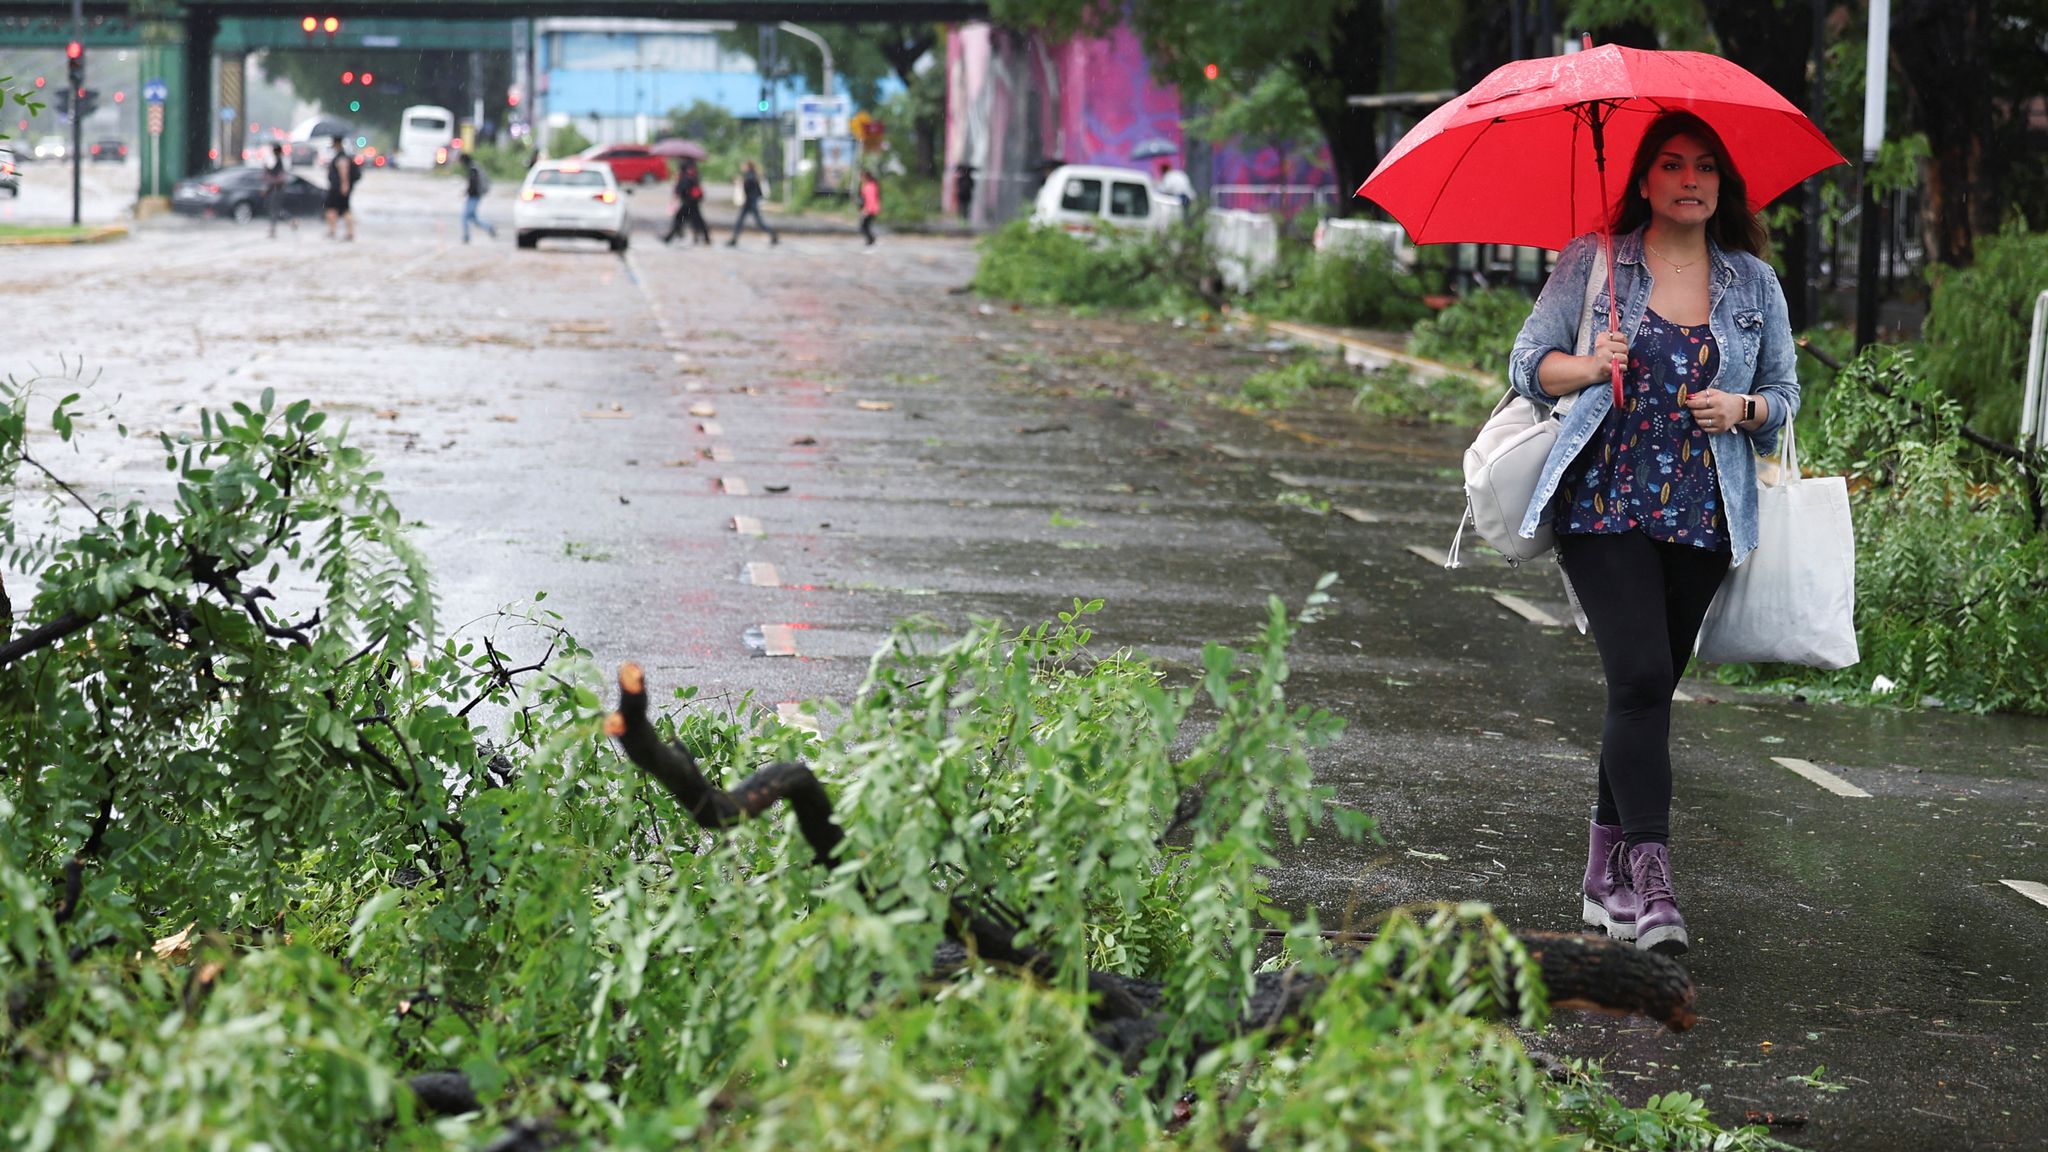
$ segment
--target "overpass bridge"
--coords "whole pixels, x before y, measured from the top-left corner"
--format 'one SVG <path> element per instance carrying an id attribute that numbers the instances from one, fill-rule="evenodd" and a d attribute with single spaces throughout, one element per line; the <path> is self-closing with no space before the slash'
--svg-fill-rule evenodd
<path id="1" fill-rule="evenodd" d="M 219 110 L 235 106 L 210 89 L 215 56 L 229 54 L 234 91 L 240 93 L 240 57 L 261 48 L 349 48 L 403 46 L 408 48 L 501 51 L 511 43 L 511 22 L 569 16 L 757 22 L 854 23 L 892 21 L 962 21 L 986 17 L 988 0 L 289 0 L 86 0 L 84 28 L 74 25 L 68 0 L 0 0 L 0 47 L 62 46 L 75 38 L 87 46 L 87 85 L 91 85 L 91 49 L 104 46 L 140 49 L 142 78 L 162 84 L 162 134 L 146 133 L 141 143 L 141 196 L 167 196 L 173 182 L 205 169 Z M 308 16 L 339 21 L 336 33 L 306 33 L 300 24 Z"/>

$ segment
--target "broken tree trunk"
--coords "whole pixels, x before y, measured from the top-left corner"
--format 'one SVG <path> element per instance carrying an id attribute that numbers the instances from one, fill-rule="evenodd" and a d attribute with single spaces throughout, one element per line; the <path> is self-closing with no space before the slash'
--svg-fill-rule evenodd
<path id="1" fill-rule="evenodd" d="M 707 830 L 723 830 L 768 810 L 779 800 L 787 800 L 796 814 L 799 828 L 821 866 L 833 868 L 843 836 L 822 783 L 806 765 L 792 762 L 769 763 L 728 791 L 710 784 L 687 749 L 661 740 L 649 718 L 644 676 L 638 665 L 625 664 L 619 673 L 620 703 L 604 725 L 634 765 L 663 785 L 692 819 Z M 1602 936 L 1523 931 L 1516 935 L 1538 965 L 1554 1006 L 1644 1016 L 1680 1032 L 1695 1023 L 1693 984 L 1684 969 L 1672 960 Z M 1165 1026 L 1165 999 L 1158 983 L 1092 970 L 1087 983 L 1096 1000 L 1091 1008 L 1097 1040 L 1128 1063 L 1135 1063 Z M 1056 970 L 1051 955 L 1017 942 L 1020 928 L 1011 918 L 956 894 L 949 903 L 948 946 L 934 959 L 937 972 L 956 970 L 976 957 L 1043 977 Z M 1311 1012 L 1322 979 L 1291 969 L 1259 974 L 1236 1030 L 1238 1034 L 1283 1026 Z"/>

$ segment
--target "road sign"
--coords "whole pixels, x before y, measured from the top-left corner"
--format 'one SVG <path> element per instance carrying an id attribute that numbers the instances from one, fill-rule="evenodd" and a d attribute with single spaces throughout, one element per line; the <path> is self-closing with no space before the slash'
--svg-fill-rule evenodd
<path id="1" fill-rule="evenodd" d="M 850 98 L 843 96 L 799 96 L 797 104 L 798 137 L 802 139 L 814 139 L 826 137 L 842 137 L 847 135 L 847 121 L 852 111 Z"/>
<path id="2" fill-rule="evenodd" d="M 151 79 L 143 81 L 142 90 L 143 97 L 146 102 L 153 105 L 161 105 L 167 100 L 168 92 L 168 85 L 162 79 Z"/>
<path id="3" fill-rule="evenodd" d="M 232 107 L 224 107 L 219 110 L 219 116 L 222 122 L 227 123 L 232 123 L 236 118 L 236 109 Z"/>

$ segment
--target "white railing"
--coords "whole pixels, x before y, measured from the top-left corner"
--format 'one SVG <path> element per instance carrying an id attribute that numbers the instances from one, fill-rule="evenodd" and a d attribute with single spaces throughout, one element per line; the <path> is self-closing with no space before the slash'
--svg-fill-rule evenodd
<path id="1" fill-rule="evenodd" d="M 2044 365 L 2044 341 L 2048 341 L 2048 290 L 2037 295 L 2033 312 L 2028 362 L 2023 387 L 2024 400 L 2019 443 L 2024 450 L 2032 451 L 2041 445 L 2041 426 L 2048 404 L 2048 365 Z"/>
<path id="2" fill-rule="evenodd" d="M 1307 208 L 1326 207 L 1335 203 L 1338 190 L 1333 186 L 1314 184 L 1217 184 L 1210 188 L 1210 204 L 1216 209 L 1272 213 L 1290 217 Z"/>

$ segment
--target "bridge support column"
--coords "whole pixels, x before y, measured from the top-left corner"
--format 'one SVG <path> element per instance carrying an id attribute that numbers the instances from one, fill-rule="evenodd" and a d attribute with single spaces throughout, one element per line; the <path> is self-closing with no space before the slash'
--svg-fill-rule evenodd
<path id="1" fill-rule="evenodd" d="M 193 94 L 185 73 L 186 27 L 181 19 L 153 19 L 139 24 L 142 40 L 140 73 L 143 81 L 162 80 L 168 92 L 159 114 L 147 107 L 138 143 L 141 163 L 139 196 L 145 201 L 169 196 L 174 183 L 191 171 L 187 163 L 185 124 L 189 117 Z M 162 132 L 152 133 L 149 128 L 160 122 Z"/>
<path id="2" fill-rule="evenodd" d="M 187 11 L 184 18 L 185 36 L 182 48 L 184 91 L 187 95 L 187 114 L 182 125 L 183 163 L 182 177 L 205 171 L 211 166 L 208 153 L 216 136 L 213 94 L 213 65 L 214 45 L 219 32 L 219 17 L 211 13 Z"/>

